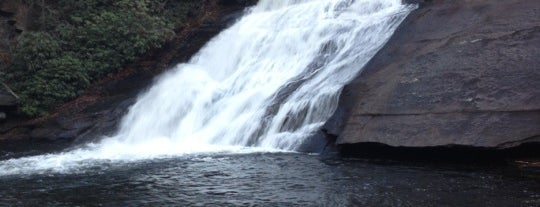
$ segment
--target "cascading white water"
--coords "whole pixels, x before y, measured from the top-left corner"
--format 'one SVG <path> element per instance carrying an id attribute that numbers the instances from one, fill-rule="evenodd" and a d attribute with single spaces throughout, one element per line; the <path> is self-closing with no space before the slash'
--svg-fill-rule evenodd
<path id="1" fill-rule="evenodd" d="M 60 172 L 78 167 L 97 160 L 134 160 L 199 152 L 209 152 L 238 150 L 262 149 L 294 150 L 312 133 L 322 125 L 334 112 L 340 91 L 384 44 L 399 24 L 415 5 L 402 5 L 400 0 L 261 0 L 245 17 L 213 39 L 188 63 L 180 64 L 164 75 L 133 105 L 124 119 L 117 134 L 100 142 L 64 153 L 29 157 L 10 160 L 0 162 L 0 175 L 48 170 Z"/>

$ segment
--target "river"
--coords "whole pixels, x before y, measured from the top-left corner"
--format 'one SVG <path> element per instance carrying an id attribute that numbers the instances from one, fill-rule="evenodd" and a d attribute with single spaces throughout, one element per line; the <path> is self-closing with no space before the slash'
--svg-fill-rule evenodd
<path id="1" fill-rule="evenodd" d="M 206 153 L 131 162 L 103 162 L 66 173 L 43 172 L 36 174 L 20 174 L 0 177 L 0 206 L 412 206 L 540 206 L 540 172 L 523 169 L 515 165 L 496 163 L 463 163 L 459 164 L 347 158 L 336 155 L 323 156 L 314 154 L 277 152 L 273 153 L 255 152 L 253 153 Z M 38 151 L 21 150 L 17 152 L 8 152 L 11 157 L 23 156 L 29 153 L 42 153 Z M 8 151 L 2 151 L 4 158 Z"/>

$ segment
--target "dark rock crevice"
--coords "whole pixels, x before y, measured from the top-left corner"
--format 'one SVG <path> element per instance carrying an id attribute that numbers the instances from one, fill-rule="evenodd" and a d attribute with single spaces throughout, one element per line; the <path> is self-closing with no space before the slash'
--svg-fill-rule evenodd
<path id="1" fill-rule="evenodd" d="M 527 145 L 527 143 L 540 143 L 540 134 L 538 134 L 530 137 L 524 138 L 524 139 L 510 142 L 502 143 L 495 148 L 502 149 L 517 147 L 523 145 Z"/>
<path id="2" fill-rule="evenodd" d="M 485 163 L 489 162 L 493 163 L 524 162 L 520 160 L 532 160 L 531 163 L 536 163 L 540 157 L 540 151 L 536 150 L 540 147 L 539 143 L 531 143 L 512 148 L 504 149 L 503 150 L 490 148 L 465 146 L 461 145 L 449 145 L 434 147 L 394 147 L 378 143 L 359 143 L 340 146 L 340 155 L 347 157 L 356 157 L 372 159 L 388 159 L 406 161 L 410 160 L 416 162 L 422 161 L 427 162 L 439 162 L 480 163 Z M 534 167 L 540 170 L 540 165 Z"/>

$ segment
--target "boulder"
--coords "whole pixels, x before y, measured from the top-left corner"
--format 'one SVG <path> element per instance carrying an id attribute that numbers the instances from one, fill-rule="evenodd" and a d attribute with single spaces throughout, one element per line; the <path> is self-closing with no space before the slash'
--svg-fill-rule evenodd
<path id="1" fill-rule="evenodd" d="M 17 98 L 8 92 L 6 88 L 0 84 L 0 121 L 7 119 L 7 113 L 14 111 L 16 108 L 17 102 Z"/>
<path id="2" fill-rule="evenodd" d="M 343 122 L 337 131 L 337 144 L 380 143 L 392 146 L 419 147 L 458 145 L 478 147 L 503 148 L 515 146 L 524 143 L 540 141 L 540 13 L 540 5 L 538 0 L 516 0 L 496 1 L 474 0 L 434 0 L 422 2 L 420 7 L 409 15 L 386 45 L 365 67 L 362 73 L 346 87 L 341 98 L 340 113 L 346 111 L 339 122 Z M 333 127 L 330 131 L 336 131 Z"/>
<path id="3" fill-rule="evenodd" d="M 10 94 L 9 93 L 5 93 L 0 87 L 0 107 L 7 106 L 15 106 L 17 103 L 17 99 Z"/>

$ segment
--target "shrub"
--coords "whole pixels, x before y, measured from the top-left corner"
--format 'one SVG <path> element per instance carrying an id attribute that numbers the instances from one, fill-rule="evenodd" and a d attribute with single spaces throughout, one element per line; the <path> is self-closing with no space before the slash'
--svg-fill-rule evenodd
<path id="1" fill-rule="evenodd" d="M 162 0 L 158 1 L 142 0 L 61 0 L 38 4 L 47 9 L 42 9 L 39 31 L 26 31 L 19 37 L 18 45 L 15 50 L 13 63 L 4 74 L 6 80 L 20 96 L 21 110 L 24 114 L 31 116 L 38 116 L 45 115 L 51 108 L 76 97 L 94 81 L 108 73 L 116 71 L 126 64 L 150 49 L 160 47 L 165 40 L 173 36 L 175 26 L 180 26 L 182 21 L 196 10 L 201 3 L 197 0 L 174 1 Z"/>

